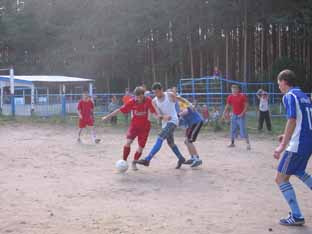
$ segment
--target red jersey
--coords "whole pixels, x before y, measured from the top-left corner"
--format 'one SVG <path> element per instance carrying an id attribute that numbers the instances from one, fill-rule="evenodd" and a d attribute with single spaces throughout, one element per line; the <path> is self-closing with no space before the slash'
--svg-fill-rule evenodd
<path id="1" fill-rule="evenodd" d="M 243 94 L 240 93 L 236 95 L 229 95 L 227 99 L 227 104 L 232 106 L 232 112 L 236 115 L 240 115 L 243 111 L 245 107 L 245 103 L 247 102 L 247 97 Z"/>
<path id="2" fill-rule="evenodd" d="M 86 101 L 82 100 L 80 100 L 78 104 L 78 110 L 81 114 L 82 115 L 82 119 L 90 119 L 94 118 L 92 116 L 92 112 L 94 108 L 94 105 L 92 101 L 90 100 Z"/>
<path id="3" fill-rule="evenodd" d="M 152 104 L 152 100 L 148 97 L 145 97 L 145 100 L 141 103 L 139 103 L 133 98 L 120 108 L 120 111 L 123 113 L 127 113 L 132 112 L 132 116 L 131 125 L 140 126 L 144 126 L 148 124 L 149 124 L 148 114 L 149 110 L 151 113 L 155 113 L 156 112 Z"/>

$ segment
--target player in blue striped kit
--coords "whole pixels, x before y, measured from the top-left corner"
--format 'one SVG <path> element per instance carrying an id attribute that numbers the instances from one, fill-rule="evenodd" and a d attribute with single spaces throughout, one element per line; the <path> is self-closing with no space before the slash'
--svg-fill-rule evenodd
<path id="1" fill-rule="evenodd" d="M 274 156 L 276 159 L 280 159 L 276 181 L 291 210 L 288 217 L 280 220 L 280 225 L 294 226 L 303 225 L 305 221 L 304 217 L 299 207 L 294 189 L 289 181 L 290 177 L 294 175 L 312 190 L 312 176 L 306 173 L 306 168 L 312 153 L 312 107 L 311 100 L 299 88 L 295 87 L 296 77 L 293 71 L 285 70 L 278 75 L 278 80 L 279 88 L 284 95 L 283 99 L 283 103 L 286 109 L 287 115 L 287 121 L 284 134 L 279 137 L 280 141 L 280 145 L 274 150 Z M 283 156 L 281 157 L 282 152 L 284 152 Z"/>

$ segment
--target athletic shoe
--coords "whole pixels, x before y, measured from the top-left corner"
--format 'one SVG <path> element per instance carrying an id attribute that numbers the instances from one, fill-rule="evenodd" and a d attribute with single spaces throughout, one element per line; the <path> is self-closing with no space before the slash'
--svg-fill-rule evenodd
<path id="1" fill-rule="evenodd" d="M 236 147 L 235 146 L 235 144 L 231 143 L 227 146 L 230 148 Z"/>
<path id="2" fill-rule="evenodd" d="M 192 168 L 194 168 L 200 166 L 202 164 L 202 160 L 200 159 L 195 159 L 192 164 L 191 167 Z"/>
<path id="3" fill-rule="evenodd" d="M 251 150 L 251 148 L 250 144 L 247 144 L 247 145 L 246 149 L 249 150 Z"/>
<path id="4" fill-rule="evenodd" d="M 292 215 L 292 213 L 289 213 L 289 216 L 286 218 L 281 219 L 279 223 L 282 225 L 287 226 L 301 226 L 305 224 L 305 219 L 303 218 L 297 218 Z"/>
<path id="5" fill-rule="evenodd" d="M 81 143 L 82 142 L 80 138 L 78 138 L 77 141 L 77 143 Z"/>
<path id="6" fill-rule="evenodd" d="M 94 141 L 95 144 L 99 144 L 101 140 L 102 139 L 95 139 L 95 143 Z"/>
<path id="7" fill-rule="evenodd" d="M 133 163 L 136 164 L 144 165 L 144 166 L 148 167 L 150 163 L 151 162 L 145 159 L 141 159 L 139 160 L 134 160 Z"/>
<path id="8" fill-rule="evenodd" d="M 189 165 L 193 164 L 193 163 L 195 159 L 193 158 L 188 159 L 185 163 L 184 161 L 184 164 Z"/>
<path id="9" fill-rule="evenodd" d="M 132 165 L 132 169 L 133 171 L 137 171 L 138 169 L 135 162 L 133 160 Z"/>
<path id="10" fill-rule="evenodd" d="M 184 164 L 186 160 L 184 159 L 186 158 L 181 158 L 183 159 L 179 159 L 177 163 L 176 169 L 180 169 L 182 165 L 183 164 Z"/>

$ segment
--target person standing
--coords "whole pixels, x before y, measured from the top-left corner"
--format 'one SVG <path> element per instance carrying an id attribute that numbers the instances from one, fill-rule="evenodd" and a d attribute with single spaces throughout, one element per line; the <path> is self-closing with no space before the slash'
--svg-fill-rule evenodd
<path id="1" fill-rule="evenodd" d="M 119 108 L 118 101 L 116 96 L 112 96 L 111 101 L 111 102 L 108 106 L 108 112 L 111 113 L 118 109 Z M 112 125 L 116 125 L 117 123 L 117 116 L 112 116 L 110 119 L 110 121 Z"/>
<path id="2" fill-rule="evenodd" d="M 290 70 L 284 70 L 278 74 L 277 78 L 280 91 L 284 94 L 283 99 L 283 103 L 286 109 L 287 117 L 287 121 L 283 135 L 279 136 L 280 145 L 274 150 L 274 158 L 278 160 L 280 159 L 275 180 L 280 190 L 289 206 L 291 211 L 288 217 L 280 219 L 279 223 L 282 225 L 293 226 L 303 225 L 305 220 L 298 203 L 294 189 L 289 181 L 292 176 L 296 176 L 300 180 L 312 191 L 312 176 L 306 172 L 307 165 L 312 153 L 312 105 L 311 101 L 305 93 L 299 88 L 295 87 L 296 77 L 294 72 Z"/>
<path id="3" fill-rule="evenodd" d="M 238 85 L 232 85 L 231 88 L 232 94 L 227 97 L 227 103 L 224 110 L 222 117 L 222 119 L 225 119 L 229 114 L 229 110 L 231 106 L 232 108 L 231 125 L 231 143 L 227 146 L 230 147 L 235 147 L 235 139 L 238 133 L 238 128 L 240 131 L 240 136 L 246 140 L 247 148 L 247 150 L 250 150 L 251 148 L 249 139 L 246 126 L 246 114 L 248 107 L 248 101 L 247 96 L 241 93 Z"/>
<path id="4" fill-rule="evenodd" d="M 265 120 L 266 126 L 268 131 L 271 131 L 272 129 L 270 114 L 269 107 L 269 96 L 267 92 L 261 89 L 257 91 L 257 96 L 259 100 L 259 110 L 258 125 L 258 129 L 260 132 L 263 128 L 263 124 Z"/>

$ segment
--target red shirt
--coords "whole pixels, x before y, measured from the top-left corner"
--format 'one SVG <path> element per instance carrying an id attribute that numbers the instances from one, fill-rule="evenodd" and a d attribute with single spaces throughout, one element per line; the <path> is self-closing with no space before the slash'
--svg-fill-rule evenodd
<path id="1" fill-rule="evenodd" d="M 92 112 L 94 108 L 94 105 L 92 101 L 90 100 L 86 101 L 82 100 L 80 100 L 78 104 L 78 109 L 82 116 L 82 119 L 91 119 L 92 117 Z"/>
<path id="2" fill-rule="evenodd" d="M 123 113 L 128 113 L 132 111 L 132 117 L 131 124 L 137 126 L 144 126 L 148 124 L 149 124 L 148 114 L 149 110 L 151 113 L 155 113 L 156 112 L 152 104 L 152 100 L 148 97 L 145 97 L 145 101 L 144 99 L 143 103 L 139 103 L 133 98 L 120 108 L 120 111 Z"/>
<path id="3" fill-rule="evenodd" d="M 232 106 L 232 112 L 236 115 L 240 115 L 243 111 L 245 107 L 245 103 L 247 102 L 247 97 L 243 94 L 240 93 L 236 95 L 229 95 L 227 99 L 227 104 Z"/>

